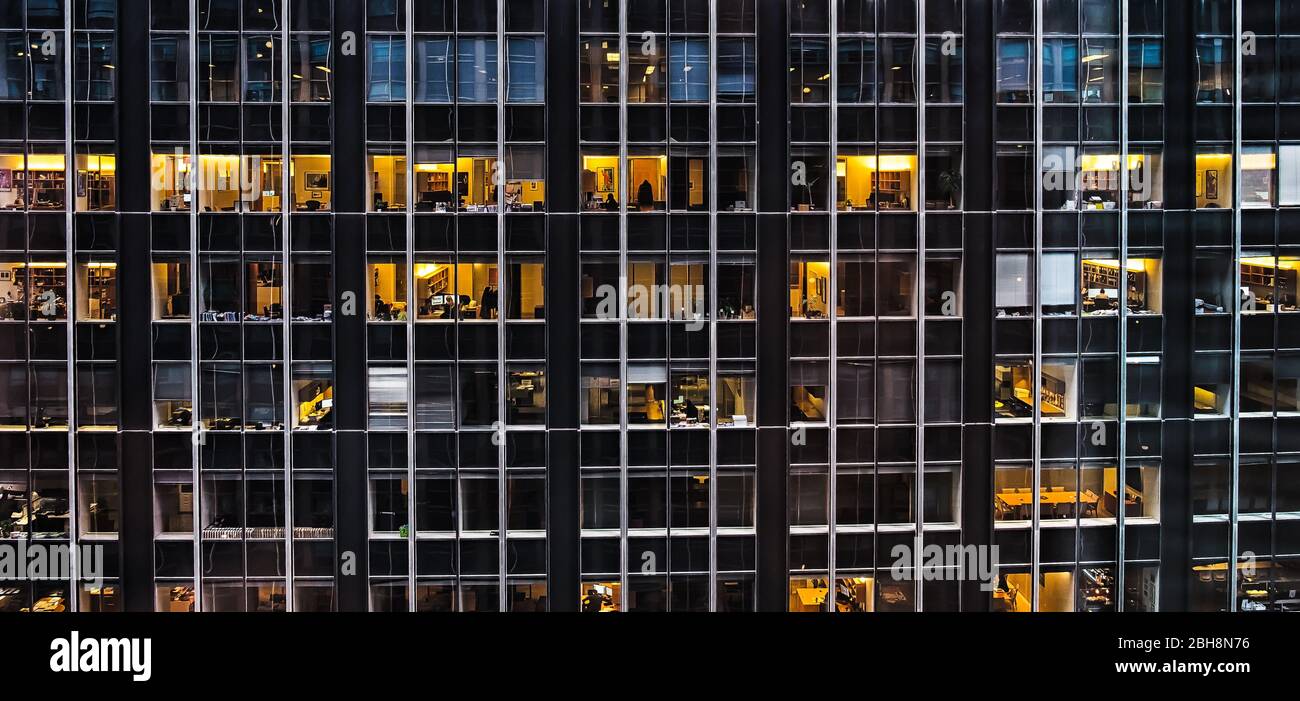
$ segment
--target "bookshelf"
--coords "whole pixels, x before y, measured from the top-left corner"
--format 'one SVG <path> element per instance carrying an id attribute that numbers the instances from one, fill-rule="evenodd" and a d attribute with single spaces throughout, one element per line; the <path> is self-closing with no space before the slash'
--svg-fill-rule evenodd
<path id="1" fill-rule="evenodd" d="M 84 172 L 79 175 L 83 178 L 83 192 L 78 192 L 79 196 L 85 196 L 85 211 L 113 210 L 115 201 L 115 179 L 95 172 Z"/>
<path id="2" fill-rule="evenodd" d="M 876 195 L 876 200 L 881 208 L 902 208 L 910 192 L 910 185 L 909 174 L 903 171 L 877 171 L 872 173 L 872 190 Z"/>
<path id="3" fill-rule="evenodd" d="M 62 171 L 15 171 L 14 176 L 14 187 L 20 191 L 28 194 L 28 209 L 63 209 L 66 190 L 66 174 Z"/>

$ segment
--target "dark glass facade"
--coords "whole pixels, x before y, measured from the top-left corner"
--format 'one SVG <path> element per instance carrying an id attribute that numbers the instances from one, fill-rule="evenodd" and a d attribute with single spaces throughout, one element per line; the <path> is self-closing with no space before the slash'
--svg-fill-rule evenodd
<path id="1" fill-rule="evenodd" d="M 1300 4 L 1289 0 L 367 0 L 0 0 L 0 541 L 103 547 L 104 581 L 0 581 L 0 611 L 1213 611 L 1293 608 L 1300 568 L 1300 86 Z M 996 558 L 995 581 L 984 582 L 925 555 L 967 549 Z"/>

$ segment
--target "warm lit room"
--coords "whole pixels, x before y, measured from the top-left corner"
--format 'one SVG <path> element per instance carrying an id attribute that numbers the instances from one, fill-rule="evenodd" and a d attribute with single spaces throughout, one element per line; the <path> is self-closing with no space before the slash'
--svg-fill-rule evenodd
<path id="1" fill-rule="evenodd" d="M 75 197 L 75 211 L 114 211 L 116 200 L 116 157 L 108 154 L 78 153 L 76 157 L 77 177 Z"/>
<path id="2" fill-rule="evenodd" d="M 280 197 L 282 190 L 282 158 L 278 156 L 258 155 L 202 154 L 199 161 L 200 212 L 278 212 L 281 206 Z"/>
<path id="3" fill-rule="evenodd" d="M 545 149 L 540 147 L 508 146 L 507 151 L 505 182 L 504 207 L 508 212 L 541 212 L 546 210 L 546 197 L 545 176 L 546 170 Z"/>
<path id="4" fill-rule="evenodd" d="M 369 211 L 379 212 L 388 211 L 405 211 L 407 199 L 407 180 L 406 167 L 407 159 L 403 153 L 378 152 L 373 148 L 367 157 L 369 165 L 369 177 L 367 181 Z"/>
<path id="5" fill-rule="evenodd" d="M 77 320 L 82 321 L 115 321 L 118 313 L 117 294 L 117 263 L 110 261 L 92 261 L 79 261 L 77 269 L 77 279 L 75 287 L 77 298 Z"/>
<path id="6" fill-rule="evenodd" d="M 4 306 L 0 313 L 0 318 L 16 320 L 39 320 L 48 321 L 65 319 L 67 311 L 67 263 L 59 261 L 32 261 L 31 263 L 15 262 L 0 263 L 0 305 Z"/>
<path id="7" fill-rule="evenodd" d="M 475 153 L 467 149 L 461 149 L 456 162 L 456 180 L 460 211 L 473 212 L 493 212 L 498 204 L 497 187 L 494 180 L 498 166 L 495 146 L 480 153 Z"/>
<path id="8" fill-rule="evenodd" d="M 1201 152 L 1196 154 L 1195 195 L 1197 209 L 1210 209 L 1231 208 L 1233 199 L 1232 185 L 1233 181 L 1233 168 L 1231 153 Z"/>
<path id="9" fill-rule="evenodd" d="M 1001 418 L 1021 419 L 1032 418 L 1034 413 L 1032 367 L 1031 361 L 1013 361 L 1005 363 L 995 365 L 994 391 L 994 411 Z"/>
<path id="10" fill-rule="evenodd" d="M 917 193 L 917 157 L 910 154 L 842 155 L 836 160 L 837 208 L 841 211 L 901 210 L 915 210 Z"/>
<path id="11" fill-rule="evenodd" d="M 414 166 L 415 196 L 415 212 L 440 212 L 455 211 L 458 199 L 456 194 L 456 166 L 449 150 L 417 149 L 417 159 Z"/>
<path id="12" fill-rule="evenodd" d="M 995 366 L 994 397 L 994 411 L 1000 418 L 1025 419 L 1034 417 L 1032 366 L 1031 360 L 1000 363 Z M 1040 390 L 1041 400 L 1039 404 L 1042 416 L 1045 420 L 1056 419 L 1073 419 L 1076 415 L 1077 398 L 1076 393 L 1075 365 L 1073 361 L 1063 360 L 1046 360 L 1043 365 Z"/>
<path id="13" fill-rule="evenodd" d="M 718 388 L 717 393 L 718 401 L 717 422 L 720 427 L 748 427 L 755 421 L 756 375 L 753 366 L 720 366 L 718 370 Z"/>
<path id="14" fill-rule="evenodd" d="M 437 321 L 494 319 L 499 316 L 499 291 L 498 268 L 495 263 L 483 261 L 454 264 L 447 262 L 418 262 L 414 267 L 415 293 L 413 303 L 417 306 L 418 319 L 425 321 Z M 398 294 L 395 282 L 389 294 Z M 385 298 L 387 304 L 392 304 L 394 298 Z M 390 275 L 397 275 L 395 268 Z M 401 291 L 404 296 L 404 286 Z"/>
<path id="15" fill-rule="evenodd" d="M 1300 274 L 1300 257 L 1244 256 L 1241 260 L 1241 285 L 1250 292 L 1251 296 L 1243 310 L 1249 312 L 1297 311 L 1298 272 Z"/>
<path id="16" fill-rule="evenodd" d="M 670 414 L 671 418 L 670 425 L 677 428 L 709 427 L 710 423 L 710 406 L 709 375 L 707 369 L 697 370 L 675 370 L 671 373 Z"/>
<path id="17" fill-rule="evenodd" d="M 1118 314 L 1121 296 L 1125 299 L 1128 313 L 1137 315 L 1160 314 L 1162 307 L 1162 260 L 1158 258 L 1130 258 L 1124 265 L 1124 271 L 1121 276 L 1120 261 L 1115 259 L 1093 259 L 1085 258 L 1082 262 L 1081 278 L 1082 312 L 1086 315 L 1106 316 Z"/>
<path id="18" fill-rule="evenodd" d="M 292 209 L 299 212 L 326 211 L 331 210 L 332 190 L 331 157 L 327 154 L 293 154 L 291 161 L 291 173 L 293 193 Z M 272 188 L 268 187 L 265 194 L 269 194 Z M 274 207 L 269 209 L 278 209 L 278 201 Z"/>
<path id="19" fill-rule="evenodd" d="M 619 211 L 620 203 L 623 199 L 619 174 L 619 156 L 615 153 L 608 155 L 584 154 L 582 158 L 581 190 L 584 211 Z"/>
<path id="20" fill-rule="evenodd" d="M 666 210 L 666 191 L 667 157 L 661 154 L 642 153 L 628 155 L 628 171 L 627 190 L 629 197 L 627 204 L 629 211 L 637 211 L 644 212 Z"/>
<path id="21" fill-rule="evenodd" d="M 368 267 L 369 294 L 367 296 L 367 320 L 380 322 L 403 321 L 408 320 L 407 267 L 404 262 L 372 262 Z"/>
<path id="22" fill-rule="evenodd" d="M 789 281 L 789 294 L 791 317 L 798 319 L 826 319 L 830 312 L 830 263 L 825 261 L 792 260 L 790 264 Z"/>
<path id="23" fill-rule="evenodd" d="M 191 205 L 193 181 L 193 175 L 191 171 L 191 159 L 179 146 L 174 152 L 154 152 L 151 157 L 152 171 L 151 208 L 154 212 L 188 211 Z"/>
<path id="24" fill-rule="evenodd" d="M 21 153 L 0 153 L 0 210 L 63 210 L 66 194 L 66 167 L 64 155 L 55 153 L 32 153 L 25 156 Z"/>

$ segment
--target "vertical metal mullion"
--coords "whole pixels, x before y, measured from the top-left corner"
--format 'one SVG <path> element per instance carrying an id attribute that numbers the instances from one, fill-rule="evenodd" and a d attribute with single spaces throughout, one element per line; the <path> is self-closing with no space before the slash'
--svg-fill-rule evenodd
<path id="1" fill-rule="evenodd" d="M 828 379 L 836 376 L 838 360 L 838 315 L 835 310 L 838 303 L 839 278 L 838 267 L 838 178 L 834 176 L 838 168 L 838 36 L 839 2 L 830 7 L 828 47 L 829 80 L 828 91 L 830 122 L 829 145 L 832 180 L 827 208 L 829 219 L 829 278 L 828 286 L 831 297 L 828 313 L 829 337 L 828 360 Z M 838 383 L 828 381 L 826 392 L 828 447 L 828 583 L 833 593 L 837 567 L 837 520 L 838 494 L 835 488 L 838 473 L 837 442 L 838 411 L 837 406 Z M 824 603 L 828 611 L 835 612 L 835 596 L 829 593 Z"/>
<path id="2" fill-rule="evenodd" d="M 281 323 L 286 328 L 283 337 L 284 367 L 281 380 L 285 411 L 296 411 L 297 403 L 293 388 L 291 333 L 292 328 L 291 309 L 285 303 L 289 298 L 291 279 L 291 200 L 294 194 L 291 172 L 292 155 L 291 114 L 293 99 L 290 60 L 291 40 L 288 2 L 282 2 L 280 7 L 281 43 L 279 54 L 282 103 L 281 108 L 282 149 L 281 164 L 281 215 L 283 223 L 282 246 L 283 265 L 281 277 L 282 284 Z M 286 610 L 293 611 L 295 607 L 293 522 L 294 482 L 292 441 L 293 437 L 293 420 L 287 415 L 283 417 L 285 482 L 284 491 L 285 593 Z"/>
<path id="3" fill-rule="evenodd" d="M 414 211 L 415 207 L 413 94 L 415 90 L 414 58 L 416 50 L 414 31 L 414 3 L 406 2 L 405 7 L 405 39 L 404 66 L 407 84 L 404 96 L 405 134 L 405 168 L 406 194 L 404 251 L 407 298 L 407 319 L 404 323 L 407 373 L 407 440 L 408 510 L 410 525 L 408 529 L 408 610 L 415 613 L 418 603 L 418 553 L 417 492 L 418 486 L 416 426 L 416 412 L 414 334 L 418 311 L 414 273 Z"/>
<path id="4" fill-rule="evenodd" d="M 1128 43 L 1129 23 L 1128 12 L 1129 0 L 1120 0 L 1120 31 L 1119 46 L 1120 64 L 1118 93 L 1120 128 L 1119 158 L 1120 200 L 1118 207 L 1120 211 L 1120 275 L 1124 277 L 1121 291 L 1122 299 L 1118 310 L 1120 363 L 1118 409 L 1117 448 L 1118 454 L 1116 484 L 1117 495 L 1126 495 L 1127 483 L 1127 446 L 1126 425 L 1127 417 L 1128 307 L 1127 288 L 1129 245 L 1128 233 L 1130 173 L 1129 165 L 1128 106 L 1128 70 L 1129 60 Z M 1115 612 L 1123 612 L 1124 602 L 1126 536 L 1125 531 L 1126 510 L 1123 506 L 1124 498 L 1120 498 L 1116 516 L 1117 530 L 1116 568 L 1112 600 Z"/>
<path id="5" fill-rule="evenodd" d="M 497 55 L 497 167 L 493 177 L 496 188 L 496 210 L 498 239 L 498 387 L 498 418 L 500 430 L 498 450 L 499 572 L 499 608 L 504 612 L 508 603 L 506 587 L 508 513 L 507 440 L 505 415 L 508 378 L 506 358 L 507 311 L 509 307 L 508 298 L 515 291 L 509 290 L 505 251 L 509 242 L 505 230 L 505 191 L 506 177 L 505 116 L 506 82 L 508 71 L 506 49 L 504 4 L 494 0 L 484 0 L 498 5 L 497 24 L 495 31 Z"/>
<path id="6" fill-rule="evenodd" d="M 628 393 L 628 351 L 631 323 L 627 310 L 626 296 L 629 288 L 630 272 L 628 268 L 628 186 L 629 170 L 627 128 L 628 107 L 628 71 L 627 10 L 628 0 L 619 0 L 618 52 L 620 57 L 618 94 L 619 116 L 619 167 L 616 177 L 615 192 L 621 192 L 619 207 L 620 268 L 622 272 L 620 315 L 622 326 L 619 369 L 620 375 L 620 497 L 621 501 L 620 520 L 620 562 L 619 566 L 621 595 L 620 612 L 625 611 L 628 593 L 628 493 L 629 483 L 628 472 L 629 458 L 628 454 L 629 428 L 626 412 Z M 669 40 L 665 30 L 664 41 Z"/>
<path id="7" fill-rule="evenodd" d="M 75 207 L 76 157 L 72 117 L 76 101 L 73 58 L 76 44 L 76 36 L 73 19 L 73 2 L 64 2 L 64 49 L 62 57 L 64 72 L 64 94 L 66 98 L 64 114 L 65 150 L 64 168 L 65 182 L 65 235 L 66 255 L 65 298 L 67 333 L 66 341 L 67 357 L 71 367 L 67 375 L 68 421 L 67 433 L 69 466 L 68 535 L 71 579 L 69 597 L 73 611 L 80 610 L 80 569 L 77 544 L 79 537 L 78 480 L 78 467 L 76 458 L 77 410 L 76 379 L 78 372 L 75 338 L 77 314 L 76 291 L 74 211 Z M 27 176 L 28 189 L 33 179 Z M 35 200 L 30 194 L 28 200 Z M 75 196 L 69 197 L 69 191 Z"/>
<path id="8" fill-rule="evenodd" d="M 1029 297 L 1033 305 L 1031 311 L 1034 327 L 1033 358 L 1031 367 L 1032 387 L 1032 438 L 1031 563 L 1031 610 L 1038 611 L 1040 588 L 1038 584 L 1041 566 L 1041 510 L 1039 504 L 1041 489 L 1041 441 L 1042 419 L 1041 403 L 1042 371 L 1042 331 L 1041 296 L 1043 200 L 1042 173 L 1043 73 L 1043 3 L 1038 3 L 1034 11 L 1033 72 L 1030 80 L 1034 103 L 1034 151 L 1031 158 L 1034 176 L 1034 246 L 1032 258 L 1032 284 Z"/>
<path id="9" fill-rule="evenodd" d="M 717 214 L 718 188 L 717 69 L 717 0 L 708 0 L 709 7 L 708 66 L 708 95 L 711 131 L 709 147 L 707 182 L 710 248 L 707 266 L 708 284 L 706 307 L 702 312 L 706 322 L 710 339 L 709 372 L 710 437 L 709 496 L 709 611 L 715 611 L 717 607 L 717 547 L 718 521 L 717 517 L 718 463 L 718 353 L 717 339 L 718 277 Z"/>
<path id="10" fill-rule="evenodd" d="M 450 155 L 452 163 L 452 172 L 450 183 L 456 198 L 448 214 L 453 223 L 452 281 L 454 294 L 459 295 L 461 256 L 459 226 L 462 216 L 459 197 L 460 132 L 458 123 L 460 112 L 458 71 L 459 65 L 458 29 L 454 24 L 449 38 L 452 54 L 449 94 L 453 116 L 452 150 Z M 457 309 L 451 323 L 455 332 L 454 339 L 451 390 L 453 401 L 454 428 L 458 434 L 463 422 L 461 407 L 462 395 L 460 379 L 462 369 L 459 337 L 464 320 L 457 301 Z M 458 612 L 464 609 L 463 578 L 459 567 L 464 531 L 464 521 L 461 513 L 456 513 L 454 521 L 454 552 L 453 605 Z M 457 500 L 463 494 L 462 487 L 463 480 L 457 439 L 456 461 L 453 467 L 453 487 Z M 497 308 L 501 306 L 501 297 L 498 293 Z M 484 313 L 480 307 L 479 322 Z"/>
<path id="11" fill-rule="evenodd" d="M 1228 611 L 1237 611 L 1238 580 L 1239 518 L 1241 423 L 1241 343 L 1243 307 L 1240 291 L 1242 287 L 1241 259 L 1242 255 L 1242 201 L 1241 197 L 1242 155 L 1242 63 L 1240 49 L 1242 45 L 1243 0 L 1234 0 L 1233 42 L 1234 46 L 1233 101 L 1233 149 L 1232 153 L 1233 175 L 1232 195 L 1234 287 L 1232 353 L 1233 388 L 1231 409 L 1233 436 L 1231 443 L 1230 524 L 1230 548 L 1227 560 L 1229 566 L 1228 585 Z"/>
<path id="12" fill-rule="evenodd" d="M 924 580 L 920 576 L 924 543 L 925 417 L 926 314 L 921 298 L 923 294 L 926 263 L 925 193 L 926 113 L 925 87 L 926 83 L 926 2 L 918 2 L 917 33 L 914 64 L 916 71 L 914 91 L 917 103 L 917 142 L 915 187 L 919 196 L 913 198 L 917 212 L 917 262 L 913 296 L 914 312 L 917 324 L 916 339 L 916 396 L 915 405 L 917 470 L 914 495 L 916 532 L 914 551 L 914 572 L 916 611 L 924 611 Z"/>
<path id="13" fill-rule="evenodd" d="M 202 446 L 206 440 L 206 433 L 202 422 L 201 407 L 202 390 L 199 324 L 201 303 L 198 216 L 201 190 L 203 186 L 198 143 L 198 107 L 199 87 L 198 76 L 199 42 L 197 17 L 199 0 L 189 0 L 189 31 L 187 37 L 189 49 L 189 157 L 188 188 L 190 196 L 189 216 L 191 265 L 190 270 L 190 344 L 193 354 L 191 366 L 192 476 L 191 492 L 192 496 L 193 557 L 195 563 L 202 563 L 202 474 L 201 470 Z M 195 566 L 193 574 L 195 611 L 203 612 L 202 568 Z"/>

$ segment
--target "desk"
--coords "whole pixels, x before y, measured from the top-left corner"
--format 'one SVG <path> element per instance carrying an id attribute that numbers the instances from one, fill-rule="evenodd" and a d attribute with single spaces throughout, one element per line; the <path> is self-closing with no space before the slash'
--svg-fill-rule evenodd
<path id="1" fill-rule="evenodd" d="M 828 592 L 828 588 L 797 588 L 796 593 L 802 605 L 809 606 L 822 606 L 826 599 Z"/>
<path id="2" fill-rule="evenodd" d="M 66 608 L 63 597 L 55 595 L 44 598 L 36 602 L 32 608 L 32 612 L 64 612 Z"/>
<path id="3" fill-rule="evenodd" d="M 1126 516 L 1135 517 L 1142 517 L 1142 494 L 1131 486 L 1126 486 L 1125 499 L 1124 507 Z M 1112 514 L 1118 513 L 1118 496 L 1115 490 L 1107 490 L 1105 493 L 1105 508 Z"/>
<path id="4" fill-rule="evenodd" d="M 1040 491 L 1038 502 L 1044 504 L 1065 504 L 1079 502 L 1087 504 L 1096 503 L 1100 498 L 1089 489 L 1081 493 L 1070 491 Z M 1028 505 L 1033 501 L 1033 493 L 1007 492 L 1001 492 L 996 495 L 999 500 L 1009 507 L 1016 507 Z"/>
<path id="5" fill-rule="evenodd" d="M 1037 500 L 1041 505 L 1054 507 L 1081 504 L 1090 510 L 1094 509 L 1101 498 L 1089 489 L 1081 493 L 1072 491 L 1041 491 Z M 1019 512 L 1018 517 L 1026 520 L 1030 518 L 1030 514 L 1025 513 L 1034 500 L 1032 493 L 1026 492 L 1001 492 L 996 494 L 995 506 L 999 512 L 1004 513 Z"/>

